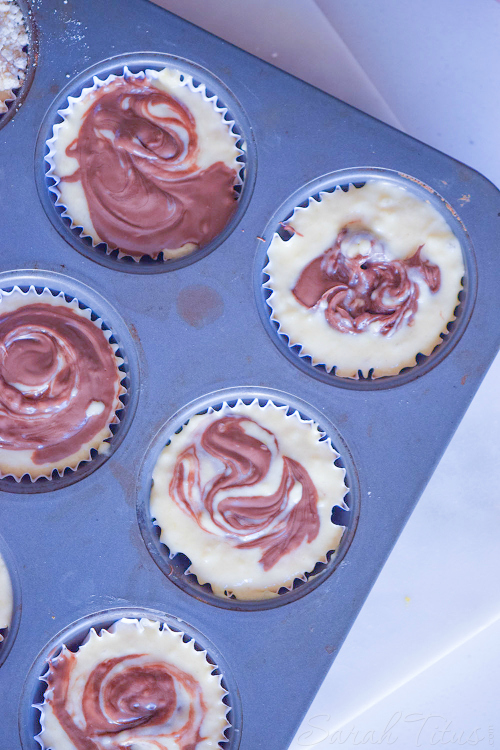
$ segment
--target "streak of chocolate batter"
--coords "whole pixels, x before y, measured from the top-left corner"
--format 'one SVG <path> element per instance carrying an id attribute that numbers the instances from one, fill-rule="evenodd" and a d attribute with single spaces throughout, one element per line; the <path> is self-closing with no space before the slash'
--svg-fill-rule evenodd
<path id="1" fill-rule="evenodd" d="M 12 450 L 33 450 L 32 460 L 37 464 L 56 462 L 77 452 L 110 422 L 116 395 L 117 383 L 121 377 L 113 351 L 102 331 L 92 322 L 67 307 L 35 302 L 0 316 L 0 448 Z M 86 412 L 92 402 L 101 402 L 104 406 L 102 413 L 87 417 Z"/>
<path id="2" fill-rule="evenodd" d="M 58 722 L 77 750 L 101 750 L 104 746 L 110 750 L 125 750 L 131 740 L 128 731 L 138 729 L 137 742 L 143 737 L 149 741 L 169 737 L 175 740 L 181 750 L 195 750 L 201 738 L 199 732 L 206 710 L 199 683 L 190 675 L 166 662 L 144 662 L 144 655 L 132 654 L 103 660 L 89 675 L 84 685 L 80 708 L 85 721 L 85 726 L 74 720 L 74 714 L 70 706 L 77 704 L 71 692 L 70 683 L 73 669 L 77 666 L 77 655 L 65 650 L 51 665 L 46 680 L 53 693 L 48 701 Z M 178 707 L 177 681 L 190 701 L 185 724 L 170 728 L 168 723 Z M 201 715 L 196 716 L 195 703 L 200 705 Z M 123 744 L 119 736 L 123 732 L 128 732 Z"/>
<path id="3" fill-rule="evenodd" d="M 77 159 L 79 167 L 72 175 L 60 179 L 70 182 L 81 181 L 87 201 L 92 222 L 99 236 L 111 248 L 118 248 L 132 256 L 149 255 L 155 259 L 163 249 L 177 249 L 190 242 L 201 248 L 206 245 L 222 231 L 236 209 L 236 171 L 220 161 L 203 170 L 197 166 L 198 140 L 194 118 L 182 103 L 144 79 L 120 78 L 98 89 L 94 95 L 95 101 L 85 115 L 78 135 L 66 150 L 67 155 Z"/>
<path id="4" fill-rule="evenodd" d="M 408 275 L 408 268 L 416 268 L 433 294 L 440 289 L 440 268 L 429 261 L 421 258 L 422 245 L 409 257 L 403 260 L 387 260 L 384 254 L 382 243 L 366 230 L 353 227 L 345 227 L 339 233 L 333 246 L 308 264 L 302 271 L 292 291 L 299 303 L 310 309 L 321 303 L 325 303 L 325 318 L 331 327 L 341 332 L 356 334 L 366 330 L 373 322 L 381 322 L 380 333 L 387 336 L 399 329 L 405 322 L 410 325 L 418 307 L 419 287 Z M 369 240 L 371 248 L 369 255 L 356 254 L 351 258 L 344 254 L 343 247 L 358 243 L 362 240 Z"/>
<path id="5" fill-rule="evenodd" d="M 242 425 L 246 423 L 258 424 L 249 418 L 233 415 L 220 418 L 208 426 L 202 434 L 199 447 L 222 462 L 225 468 L 202 488 L 200 481 L 198 450 L 196 444 L 189 445 L 178 457 L 170 485 L 170 493 L 177 503 L 201 525 L 201 514 L 203 509 L 209 514 L 213 523 L 230 536 L 239 537 L 251 534 L 259 534 L 254 540 L 238 542 L 238 548 L 259 547 L 264 551 L 260 560 L 265 570 L 272 568 L 280 558 L 299 546 L 305 538 L 310 542 L 315 539 L 319 531 L 319 519 L 317 511 L 317 491 L 308 473 L 301 464 L 287 456 L 283 456 L 283 469 L 280 484 L 276 491 L 266 496 L 239 496 L 233 493 L 239 487 L 252 486 L 263 480 L 269 471 L 272 459 L 271 451 L 263 442 L 245 432 Z M 302 493 L 300 500 L 294 505 L 290 503 L 290 493 L 297 483 L 301 485 Z M 217 503 L 215 498 L 220 492 L 229 493 Z M 203 508 L 195 506 L 194 497 L 200 497 Z M 270 435 L 278 447 L 276 439 L 270 431 L 260 427 Z M 277 518 L 283 514 L 283 518 L 273 525 Z M 223 522 L 218 519 L 218 515 L 222 516 Z"/>

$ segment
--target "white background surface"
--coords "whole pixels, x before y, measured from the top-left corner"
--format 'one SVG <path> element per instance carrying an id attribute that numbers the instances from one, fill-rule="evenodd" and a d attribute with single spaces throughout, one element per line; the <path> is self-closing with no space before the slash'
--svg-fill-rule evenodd
<path id="1" fill-rule="evenodd" d="M 497 357 L 379 578 L 289 750 L 387 746 L 396 749 L 456 747 L 500 748 L 500 591 L 499 512 L 500 462 L 500 361 Z M 493 0 L 201 0 L 157 0 L 163 6 L 251 52 L 461 160 L 482 172 L 500 188 L 500 2 Z"/>

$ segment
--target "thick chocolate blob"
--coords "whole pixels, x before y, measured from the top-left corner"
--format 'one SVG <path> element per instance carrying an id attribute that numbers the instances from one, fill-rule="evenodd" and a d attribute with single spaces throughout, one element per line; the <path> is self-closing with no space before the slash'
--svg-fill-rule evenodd
<path id="1" fill-rule="evenodd" d="M 77 159 L 79 167 L 72 176 L 61 177 L 63 181 L 81 181 L 87 201 L 92 222 L 97 233 L 113 250 L 117 248 L 131 256 L 149 255 L 155 259 L 162 250 L 180 248 L 189 242 L 202 248 L 218 235 L 226 225 L 236 209 L 236 171 L 220 161 L 203 170 L 197 166 L 198 140 L 194 118 L 182 103 L 144 79 L 124 77 L 99 88 L 95 93 L 95 101 L 85 115 L 77 137 L 66 149 L 67 155 Z"/>
<path id="2" fill-rule="evenodd" d="M 308 473 L 300 463 L 284 455 L 281 479 L 278 489 L 268 495 L 238 496 L 237 489 L 255 485 L 263 480 L 269 472 L 273 458 L 271 451 L 262 441 L 245 431 L 244 425 L 255 425 L 270 436 L 278 452 L 278 442 L 271 432 L 249 418 L 236 416 L 225 416 L 212 423 L 203 431 L 199 446 L 193 443 L 178 456 L 169 489 L 172 498 L 202 526 L 202 512 L 206 511 L 215 525 L 225 534 L 236 539 L 238 548 L 259 547 L 262 551 L 261 563 L 266 571 L 272 568 L 280 558 L 298 547 L 304 539 L 311 541 L 318 535 L 320 524 L 317 509 L 317 491 Z M 198 453 L 200 448 L 223 463 L 224 470 L 202 486 Z M 298 502 L 291 501 L 291 493 L 297 484 L 301 486 L 301 496 Z M 252 535 L 253 539 L 239 542 L 239 538 Z"/>
<path id="3" fill-rule="evenodd" d="M 34 302 L 0 316 L 0 448 L 11 450 L 33 450 L 32 461 L 36 464 L 54 463 L 78 452 L 83 445 L 90 442 L 112 420 L 120 374 L 114 353 L 102 331 L 91 321 L 68 307 Z"/>
<path id="4" fill-rule="evenodd" d="M 70 684 L 73 670 L 76 666 L 78 655 L 66 650 L 51 663 L 46 679 L 52 694 L 48 701 L 57 720 L 77 750 L 123 750 L 130 745 L 130 730 L 139 730 L 132 735 L 140 744 L 141 737 L 163 747 L 162 739 L 172 738 L 182 750 L 195 750 L 200 740 L 199 729 L 206 712 L 200 685 L 195 678 L 171 664 L 152 660 L 145 654 L 134 654 L 102 660 L 89 674 L 83 686 L 81 710 L 86 726 L 74 719 L 74 701 Z"/>
<path id="5" fill-rule="evenodd" d="M 325 318 L 331 327 L 341 332 L 356 334 L 364 331 L 374 322 L 380 322 L 380 333 L 387 336 L 399 329 L 404 323 L 411 324 L 418 306 L 419 290 L 418 284 L 409 277 L 408 269 L 416 268 L 433 294 L 440 289 L 440 270 L 438 266 L 421 258 L 422 245 L 409 257 L 403 260 L 387 260 L 381 242 L 366 230 L 353 227 L 345 227 L 339 233 L 333 246 L 315 259 L 303 269 L 292 292 L 297 300 L 308 309 L 325 302 Z M 346 254 L 351 246 L 355 249 L 360 242 L 368 242 L 370 246 L 369 254 Z"/>

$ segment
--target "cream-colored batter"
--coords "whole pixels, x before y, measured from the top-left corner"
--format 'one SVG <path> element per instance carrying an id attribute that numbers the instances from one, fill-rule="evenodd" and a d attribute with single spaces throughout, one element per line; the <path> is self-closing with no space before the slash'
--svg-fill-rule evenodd
<path id="1" fill-rule="evenodd" d="M 12 617 L 13 607 L 13 595 L 12 586 L 8 570 L 3 559 L 0 554 L 0 629 L 9 628 Z M 0 634 L 0 642 L 4 639 Z"/>
<path id="2" fill-rule="evenodd" d="M 446 332 L 448 323 L 453 320 L 464 273 L 464 265 L 460 243 L 442 216 L 430 203 L 417 197 L 409 190 L 385 180 L 373 180 L 358 188 L 351 186 L 347 193 L 338 188 L 333 193 L 322 193 L 320 201 L 311 199 L 307 208 L 297 208 L 287 224 L 296 232 L 287 242 L 275 234 L 268 251 L 269 261 L 264 271 L 271 277 L 265 286 L 273 290 L 268 302 L 272 310 L 272 320 L 279 322 L 279 331 L 288 337 L 290 346 L 301 345 L 301 356 L 309 355 L 315 365 L 323 364 L 329 371 L 336 367 L 336 375 L 355 379 L 360 371 L 366 377 L 373 368 L 373 377 L 396 374 L 406 367 L 415 365 L 418 352 L 428 356 L 442 340 L 440 334 Z M 323 302 L 312 308 L 303 307 L 292 292 L 303 269 L 316 258 L 333 246 L 340 231 L 350 223 L 361 225 L 381 241 L 386 260 L 407 259 L 422 245 L 421 257 L 439 266 L 441 281 L 439 290 L 433 294 L 416 269 L 409 269 L 409 276 L 419 289 L 418 309 L 412 321 L 407 321 L 390 335 L 381 335 L 379 323 L 373 323 L 362 333 L 345 333 L 331 327 L 325 319 Z M 361 242 L 355 251 L 366 256 L 370 249 Z"/>
<path id="3" fill-rule="evenodd" d="M 242 152 L 235 146 L 239 137 L 232 130 L 233 123 L 223 118 L 227 110 L 217 106 L 216 97 L 208 98 L 204 84 L 195 86 L 192 77 L 177 70 L 166 68 L 161 71 L 146 70 L 145 74 L 149 81 L 159 89 L 174 97 L 188 109 L 195 120 L 198 143 L 196 161 L 200 171 L 217 162 L 224 163 L 238 175 L 241 165 L 237 160 Z M 111 75 L 104 82 L 94 77 L 94 86 L 84 89 L 79 98 L 69 97 L 69 107 L 60 113 L 64 118 L 63 122 L 55 125 L 52 138 L 48 141 L 49 151 L 47 159 L 51 166 L 48 174 L 56 180 L 54 190 L 58 196 L 56 205 L 62 205 L 66 209 L 63 215 L 71 218 L 72 227 L 82 228 L 81 236 L 91 236 L 94 246 L 102 242 L 92 222 L 82 182 L 78 180 L 74 182 L 60 181 L 60 177 L 66 177 L 75 173 L 79 167 L 77 159 L 66 154 L 66 149 L 77 137 L 85 115 L 93 104 L 100 88 L 120 77 Z M 188 243 L 179 248 L 163 250 L 164 258 L 170 259 L 183 256 L 197 248 L 193 243 Z M 133 75 L 127 72 L 127 77 L 140 78 L 142 74 Z M 235 184 L 241 182 L 237 176 Z"/>
<path id="4" fill-rule="evenodd" d="M 50 478 L 55 468 L 61 475 L 67 467 L 75 469 L 82 461 L 88 461 L 91 457 L 90 453 L 93 448 L 101 453 L 106 453 L 109 449 L 109 443 L 105 441 L 113 435 L 108 425 L 117 422 L 116 411 L 122 407 L 120 397 L 126 392 L 120 381 L 122 376 L 118 369 L 123 362 L 120 357 L 116 357 L 117 375 L 115 385 L 115 397 L 113 405 L 109 412 L 107 426 L 94 435 L 92 439 L 84 443 L 78 451 L 54 463 L 35 463 L 32 457 L 34 451 L 22 449 L 18 450 L 10 449 L 4 447 L 0 449 L 0 476 L 12 476 L 19 481 L 24 474 L 29 474 L 32 480 L 42 477 Z M 87 308 L 81 309 L 76 299 L 67 302 L 62 292 L 56 297 L 46 288 L 38 294 L 33 286 L 26 293 L 16 287 L 10 292 L 0 291 L 0 316 L 27 305 L 40 303 L 71 308 L 74 313 L 91 321 L 91 310 Z M 102 413 L 104 406 L 101 402 L 95 401 L 88 405 L 87 416 Z M 102 331 L 102 335 L 108 340 L 112 333 L 102 329 L 102 322 L 99 318 L 92 322 Z M 16 384 L 20 392 L 26 393 L 29 389 L 23 383 Z M 109 344 L 114 353 L 118 348 L 117 344 Z"/>
<path id="5" fill-rule="evenodd" d="M 124 618 L 99 634 L 91 630 L 86 640 L 73 657 L 64 646 L 62 654 L 49 662 L 49 676 L 60 659 L 64 661 L 69 655 L 70 669 L 64 710 L 69 715 L 70 725 L 74 725 L 91 745 L 104 750 L 111 745 L 130 748 L 134 750 L 185 750 L 181 738 L 189 735 L 188 724 L 199 738 L 192 750 L 216 750 L 229 724 L 226 718 L 228 708 L 222 701 L 226 693 L 221 684 L 221 677 L 213 674 L 214 666 L 207 661 L 206 652 L 196 650 L 193 641 L 183 642 L 183 633 L 174 631 L 158 622 L 144 618 L 139 620 Z M 162 721 L 147 721 L 148 710 L 138 709 L 136 715 L 144 714 L 145 719 L 136 726 L 127 729 L 126 723 L 132 721 L 128 707 L 136 702 L 143 704 L 147 689 L 151 691 L 150 706 L 152 714 L 162 697 L 161 690 L 155 687 L 154 671 L 157 665 L 171 674 L 174 680 L 176 705 L 171 715 Z M 43 748 L 54 750 L 75 750 L 75 746 L 58 719 L 58 710 L 53 701 L 54 687 L 46 689 L 41 710 L 41 732 L 38 738 Z M 92 675 L 106 662 L 115 659 L 119 660 L 103 679 L 97 690 L 97 702 L 102 713 L 100 723 L 109 723 L 112 729 L 96 731 L 95 724 L 89 728 L 85 713 L 84 688 L 96 690 Z M 118 718 L 114 717 L 107 692 L 112 692 L 113 703 L 121 709 Z M 150 686 L 141 682 L 141 673 L 151 670 Z M 137 681 L 136 696 L 127 679 Z M 110 688 L 110 684 L 123 680 L 117 689 Z"/>
<path id="6" fill-rule="evenodd" d="M 281 587 L 292 588 L 295 579 L 305 579 L 305 573 L 312 571 L 317 562 L 325 562 L 328 551 L 337 550 L 344 528 L 331 523 L 332 508 L 337 505 L 346 508 L 343 499 L 347 489 L 344 483 L 344 471 L 333 463 L 338 457 L 329 440 L 321 440 L 322 435 L 316 423 L 304 420 L 295 412 L 287 417 L 285 408 L 268 402 L 262 407 L 255 401 L 249 405 L 239 401 L 233 408 L 224 403 L 221 409 L 192 417 L 180 433 L 173 435 L 170 443 L 162 452 L 154 470 L 151 497 L 151 515 L 161 530 L 161 541 L 168 546 L 171 555 L 183 552 L 191 561 L 189 572 L 194 573 L 201 584 L 208 582 L 217 596 L 232 595 L 240 599 L 261 599 L 276 596 Z M 197 521 L 179 502 L 172 491 L 172 482 L 179 456 L 194 442 L 197 446 L 201 487 L 207 488 L 224 467 L 223 461 L 204 451 L 200 445 L 200 436 L 210 425 L 227 416 L 245 417 L 241 424 L 246 434 L 254 437 L 266 447 L 272 457 L 268 472 L 257 484 L 234 486 L 216 493 L 213 516 L 207 511 L 195 487 L 190 494 L 193 508 L 198 515 Z M 301 465 L 307 472 L 317 492 L 316 510 L 319 520 L 319 530 L 314 540 L 304 538 L 298 546 L 286 552 L 266 571 L 261 560 L 265 546 L 265 538 L 280 531 L 290 518 L 294 507 L 302 500 L 304 485 L 297 481 L 277 515 L 256 532 L 250 527 L 246 533 L 236 533 L 220 511 L 231 497 L 257 497 L 258 503 L 266 504 L 259 498 L 268 498 L 277 491 L 283 476 L 285 456 Z M 257 546 L 240 548 L 238 544 L 255 541 Z M 186 473 L 196 465 L 185 459 Z"/>

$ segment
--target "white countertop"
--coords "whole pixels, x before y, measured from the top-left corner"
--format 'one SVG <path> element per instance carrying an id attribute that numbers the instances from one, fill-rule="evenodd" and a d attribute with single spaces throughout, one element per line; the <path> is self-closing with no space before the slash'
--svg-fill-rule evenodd
<path id="1" fill-rule="evenodd" d="M 389 559 L 289 749 L 372 746 L 390 746 L 396 750 L 450 746 L 500 747 L 500 716 L 498 678 L 500 663 L 500 502 L 500 438 L 500 355 L 492 366 Z M 479 170 L 500 188 L 500 2 L 493 0 L 236 0 L 155 0 L 163 6 L 243 48 L 366 111 Z"/>

